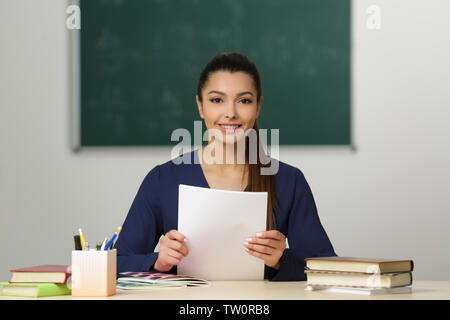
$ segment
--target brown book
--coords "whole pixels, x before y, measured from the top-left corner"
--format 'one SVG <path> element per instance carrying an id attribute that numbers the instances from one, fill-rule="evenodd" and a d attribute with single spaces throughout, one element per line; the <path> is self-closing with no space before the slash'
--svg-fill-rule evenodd
<path id="1" fill-rule="evenodd" d="M 347 272 L 355 272 L 372 274 L 393 273 L 410 272 L 414 269 L 414 264 L 412 260 L 401 260 L 377 258 L 365 258 L 347 257 L 333 256 L 331 257 L 324 257 L 306 258 L 306 270 L 338 271 Z"/>
<path id="2" fill-rule="evenodd" d="M 37 266 L 30 267 L 11 270 L 12 274 L 11 280 L 8 282 L 13 283 L 55 283 L 62 284 L 66 283 L 68 278 L 72 275 L 68 265 L 41 265 Z"/>
<path id="3" fill-rule="evenodd" d="M 412 285 L 412 273 L 375 274 L 360 273 L 352 272 L 336 272 L 320 271 L 306 270 L 307 278 L 307 285 L 316 286 L 326 286 L 347 287 L 370 288 L 391 288 Z"/>

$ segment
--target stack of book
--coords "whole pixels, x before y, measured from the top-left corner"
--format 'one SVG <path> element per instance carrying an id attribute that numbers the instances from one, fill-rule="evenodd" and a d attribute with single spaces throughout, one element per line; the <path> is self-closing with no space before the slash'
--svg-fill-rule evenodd
<path id="1" fill-rule="evenodd" d="M 11 270 L 12 274 L 11 280 L 8 282 L 0 282 L 0 295 L 26 297 L 41 297 L 65 295 L 71 295 L 71 272 L 68 265 L 41 265 L 37 266 Z"/>
<path id="2" fill-rule="evenodd" d="M 412 275 L 414 264 L 412 260 L 400 260 L 376 258 L 361 258 L 333 256 L 331 257 L 325 257 L 309 258 L 305 259 L 306 263 L 305 270 L 307 277 L 307 285 L 306 290 L 310 291 L 317 290 L 347 293 L 370 294 L 410 293 L 413 280 Z"/>

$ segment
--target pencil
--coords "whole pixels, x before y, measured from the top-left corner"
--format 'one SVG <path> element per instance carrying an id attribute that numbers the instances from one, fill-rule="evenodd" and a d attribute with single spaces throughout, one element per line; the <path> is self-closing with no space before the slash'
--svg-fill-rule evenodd
<path id="1" fill-rule="evenodd" d="M 81 241 L 82 249 L 84 250 L 86 245 L 85 242 L 84 236 L 82 232 L 81 228 L 79 228 L 80 239 Z"/>

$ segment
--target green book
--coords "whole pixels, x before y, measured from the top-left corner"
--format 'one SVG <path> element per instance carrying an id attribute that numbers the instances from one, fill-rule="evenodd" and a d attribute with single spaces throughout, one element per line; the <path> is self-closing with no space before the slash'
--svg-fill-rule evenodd
<path id="1" fill-rule="evenodd" d="M 45 297 L 49 296 L 70 295 L 71 291 L 67 286 L 67 284 L 43 283 L 18 283 L 0 282 L 0 295 L 8 296 L 31 297 Z"/>

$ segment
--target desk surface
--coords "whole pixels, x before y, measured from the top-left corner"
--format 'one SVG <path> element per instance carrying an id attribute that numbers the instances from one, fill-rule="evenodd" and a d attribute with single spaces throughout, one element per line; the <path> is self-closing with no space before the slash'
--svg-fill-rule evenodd
<path id="1" fill-rule="evenodd" d="M 63 296 L 39 298 L 39 300 L 77 300 L 94 299 L 143 300 L 345 300 L 349 299 L 368 300 L 444 300 L 450 300 L 450 281 L 414 281 L 412 288 L 412 293 L 404 294 L 376 295 L 368 296 L 369 295 L 334 293 L 315 291 L 305 291 L 306 281 L 291 282 L 247 281 L 212 281 L 210 287 L 166 288 L 159 288 L 144 290 L 133 291 L 118 290 L 116 295 L 104 298 L 73 298 L 70 296 Z M 0 300 L 31 299 L 27 298 L 0 296 Z"/>

